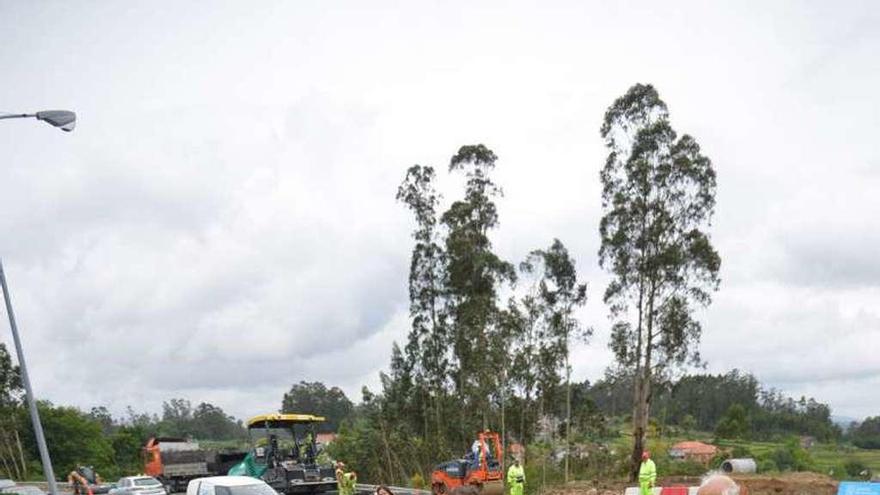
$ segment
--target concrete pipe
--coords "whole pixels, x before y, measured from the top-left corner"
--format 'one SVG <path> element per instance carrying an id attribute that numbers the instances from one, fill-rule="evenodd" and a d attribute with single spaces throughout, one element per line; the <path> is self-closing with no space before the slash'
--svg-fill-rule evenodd
<path id="1" fill-rule="evenodd" d="M 754 459 L 750 458 L 742 458 L 740 459 L 730 459 L 725 461 L 721 464 L 721 468 L 724 473 L 756 473 L 757 469 L 757 465 Z"/>

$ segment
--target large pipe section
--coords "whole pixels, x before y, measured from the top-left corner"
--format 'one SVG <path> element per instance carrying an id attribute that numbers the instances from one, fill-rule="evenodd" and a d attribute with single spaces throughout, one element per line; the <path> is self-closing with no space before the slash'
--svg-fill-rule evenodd
<path id="1" fill-rule="evenodd" d="M 721 464 L 721 468 L 724 473 L 756 473 L 757 469 L 757 464 L 753 458 L 741 458 L 737 459 L 730 459 L 725 461 Z"/>

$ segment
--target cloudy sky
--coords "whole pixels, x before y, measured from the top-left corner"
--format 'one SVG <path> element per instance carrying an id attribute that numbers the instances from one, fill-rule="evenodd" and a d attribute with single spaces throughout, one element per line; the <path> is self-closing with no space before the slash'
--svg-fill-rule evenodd
<path id="1" fill-rule="evenodd" d="M 376 386 L 394 340 L 404 338 L 408 326 L 406 288 L 411 220 L 393 196 L 407 166 L 417 163 L 444 168 L 459 145 L 484 142 L 500 156 L 495 178 L 505 188 L 495 246 L 513 262 L 558 237 L 570 247 L 592 292 L 582 319 L 597 329 L 593 341 L 576 350 L 575 377 L 597 379 L 611 360 L 601 293 L 607 280 L 598 267 L 599 171 L 605 152 L 597 131 L 605 108 L 634 82 L 654 83 L 669 106 L 674 127 L 695 136 L 716 165 L 719 183 L 713 238 L 723 258 L 722 285 L 711 308 L 701 315 L 706 329 L 702 347 L 710 372 L 739 367 L 794 396 L 811 395 L 832 405 L 835 414 L 857 417 L 880 414 L 880 367 L 880 95 L 880 6 L 875 2 L 677 2 L 674 10 L 663 2 L 20 2 L 0 1 L 0 112 L 68 108 L 79 112 L 78 129 L 69 135 L 33 121 L 0 121 L 0 244 L 37 394 L 58 403 L 156 411 L 171 396 L 214 402 L 240 418 L 277 408 L 290 383 L 313 379 L 340 386 L 356 400 L 362 385 Z M 454 181 L 443 182 L 448 199 L 456 194 Z M 0 341 L 11 341 L 4 322 Z"/>

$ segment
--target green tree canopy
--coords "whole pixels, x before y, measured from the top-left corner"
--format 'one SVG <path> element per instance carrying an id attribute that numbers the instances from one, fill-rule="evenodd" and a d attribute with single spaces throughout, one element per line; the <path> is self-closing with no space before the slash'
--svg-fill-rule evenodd
<path id="1" fill-rule="evenodd" d="M 54 406 L 47 402 L 40 402 L 38 406 L 43 429 L 51 458 L 57 474 L 62 477 L 79 465 L 91 465 L 100 473 L 106 475 L 118 472 L 115 466 L 113 446 L 103 433 L 101 424 L 74 407 Z M 21 415 L 20 422 L 26 429 L 22 439 L 30 458 L 38 460 L 39 456 L 31 423 L 27 417 L 28 411 L 23 407 L 19 412 Z"/>
<path id="2" fill-rule="evenodd" d="M 282 402 L 281 410 L 285 413 L 294 413 L 322 415 L 328 420 L 320 426 L 318 430 L 332 432 L 337 431 L 341 422 L 351 414 L 354 406 L 341 389 L 337 387 L 328 388 L 322 382 L 310 382 L 302 381 L 292 386 L 289 392 L 285 393 Z"/>
<path id="3" fill-rule="evenodd" d="M 4 343 L 0 343 L 0 413 L 5 408 L 11 407 L 18 404 L 21 398 L 23 391 L 19 367 L 13 364 L 9 353 Z"/>
<path id="4" fill-rule="evenodd" d="M 601 220 L 599 263 L 613 275 L 603 297 L 614 319 L 610 346 L 620 364 L 635 371 L 633 446 L 630 476 L 635 480 L 647 429 L 654 380 L 671 366 L 699 362 L 698 344 L 703 328 L 693 317 L 694 308 L 709 304 L 711 292 L 717 289 L 720 257 L 711 244 L 707 230 L 715 205 L 716 176 L 710 160 L 704 156 L 694 138 L 688 135 L 678 136 L 670 124 L 667 107 L 651 85 L 636 84 L 608 108 L 601 129 L 609 153 L 600 175 L 604 215 Z"/>
<path id="5" fill-rule="evenodd" d="M 851 430 L 848 434 L 849 439 L 858 447 L 869 449 L 880 449 L 880 416 L 876 416 L 867 418 Z"/>
<path id="6" fill-rule="evenodd" d="M 724 415 L 719 421 L 715 431 L 716 435 L 720 438 L 735 439 L 746 438 L 750 430 L 749 421 L 745 407 L 739 404 L 733 404 L 728 409 Z"/>

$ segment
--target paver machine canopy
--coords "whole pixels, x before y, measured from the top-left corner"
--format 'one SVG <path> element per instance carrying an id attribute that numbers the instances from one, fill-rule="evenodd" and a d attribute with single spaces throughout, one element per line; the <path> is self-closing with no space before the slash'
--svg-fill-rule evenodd
<path id="1" fill-rule="evenodd" d="M 318 461 L 319 454 L 317 442 L 316 426 L 325 421 L 324 417 L 307 414 L 294 414 L 272 413 L 256 416 L 247 421 L 247 427 L 253 448 L 244 460 L 229 470 L 229 475 L 244 475 L 262 479 L 278 491 L 285 494 L 304 493 L 318 493 L 336 489 L 335 469 L 329 462 L 322 464 Z"/>

